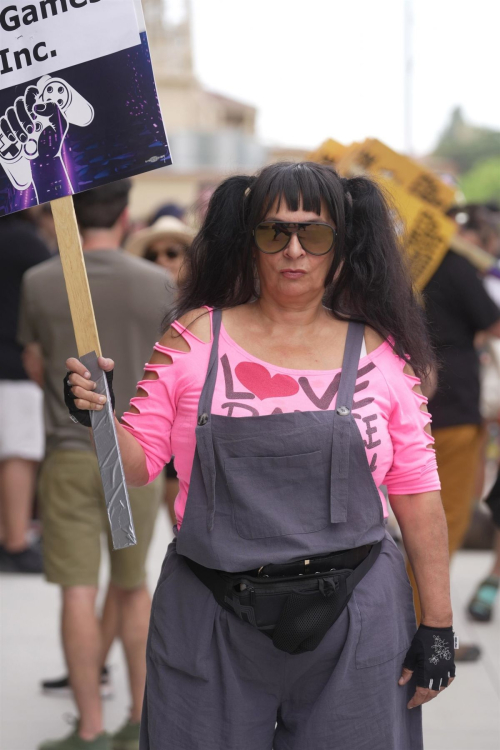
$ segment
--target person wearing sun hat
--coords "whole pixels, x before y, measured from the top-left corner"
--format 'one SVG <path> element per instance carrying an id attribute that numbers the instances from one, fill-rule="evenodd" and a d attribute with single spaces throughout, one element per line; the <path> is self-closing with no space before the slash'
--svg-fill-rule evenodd
<path id="1" fill-rule="evenodd" d="M 125 250 L 139 256 L 156 263 L 167 269 L 177 281 L 180 275 L 185 252 L 190 245 L 196 233 L 196 231 L 174 216 L 161 216 L 152 226 L 142 229 L 130 236 L 125 245 Z"/>

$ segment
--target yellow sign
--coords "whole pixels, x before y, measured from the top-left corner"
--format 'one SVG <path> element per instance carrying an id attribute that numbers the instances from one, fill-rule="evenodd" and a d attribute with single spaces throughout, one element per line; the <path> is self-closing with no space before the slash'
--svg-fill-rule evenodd
<path id="1" fill-rule="evenodd" d="M 395 210 L 394 220 L 404 248 L 410 259 L 410 270 L 416 288 L 422 290 L 436 271 L 450 247 L 451 242 L 456 232 L 455 222 L 448 218 L 443 213 L 422 200 L 412 195 L 394 181 L 378 177 L 377 181 L 385 191 Z"/>
<path id="2" fill-rule="evenodd" d="M 376 139 L 368 139 L 355 147 L 347 149 L 343 156 L 337 163 L 337 170 L 345 176 L 351 176 L 367 173 L 375 177 L 379 176 L 397 183 L 412 195 L 439 210 L 445 213 L 455 202 L 455 191 L 430 170 L 409 158 L 394 151 Z"/>
<path id="3" fill-rule="evenodd" d="M 443 182 L 438 176 L 411 159 L 395 152 L 376 139 L 368 139 L 361 143 L 352 143 L 348 148 L 330 139 L 309 156 L 311 160 L 333 164 L 339 173 L 345 177 L 368 175 L 377 181 L 383 188 L 393 206 L 394 219 L 402 244 L 409 257 L 411 274 L 417 289 L 422 290 L 440 265 L 456 234 L 456 224 L 444 214 L 455 201 L 455 191 Z"/>
<path id="4" fill-rule="evenodd" d="M 308 160 L 325 164 L 329 164 L 335 167 L 338 162 L 343 156 L 347 149 L 340 143 L 332 139 L 328 139 L 317 149 L 308 155 Z"/>

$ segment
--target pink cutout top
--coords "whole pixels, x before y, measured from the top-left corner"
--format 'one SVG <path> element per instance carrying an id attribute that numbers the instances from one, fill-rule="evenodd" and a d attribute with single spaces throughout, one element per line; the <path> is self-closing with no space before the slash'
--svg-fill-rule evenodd
<path id="1" fill-rule="evenodd" d="M 375 350 L 360 359 L 353 411 L 363 437 L 368 461 L 376 486 L 386 485 L 389 495 L 414 494 L 441 489 L 434 450 L 428 446 L 435 441 L 424 429 L 432 416 L 419 408 L 428 399 L 412 389 L 420 380 L 403 372 L 405 362 L 398 357 L 387 340 Z M 123 426 L 136 438 L 145 452 L 149 481 L 153 481 L 173 455 L 180 486 L 175 503 L 175 513 L 180 527 L 185 509 L 195 448 L 195 432 L 198 404 L 208 365 L 211 343 L 204 342 L 176 321 L 173 326 L 191 347 L 189 352 L 179 351 L 156 344 L 154 349 L 169 356 L 173 363 L 162 365 L 146 363 L 145 369 L 157 373 L 157 379 L 140 381 L 137 385 L 147 393 L 148 397 L 135 397 L 130 401 L 141 413 L 125 412 Z M 212 408 L 213 413 L 229 417 L 268 415 L 282 412 L 334 410 L 341 370 L 296 370 L 274 366 L 254 357 L 240 347 L 230 338 L 222 324 L 219 345 L 219 364 Z M 385 517 L 387 506 L 383 493 L 379 490 Z"/>

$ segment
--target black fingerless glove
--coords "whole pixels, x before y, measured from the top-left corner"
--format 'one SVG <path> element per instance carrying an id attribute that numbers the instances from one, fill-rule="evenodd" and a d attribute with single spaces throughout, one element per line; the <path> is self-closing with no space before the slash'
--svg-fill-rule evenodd
<path id="1" fill-rule="evenodd" d="M 447 687 L 449 678 L 455 676 L 454 652 L 455 648 L 455 637 L 452 627 L 442 628 L 435 628 L 420 624 L 404 660 L 403 666 L 415 673 L 417 686 L 438 690 L 442 687 Z"/>
<path id="2" fill-rule="evenodd" d="M 70 418 L 75 422 L 87 427 L 91 427 L 90 411 L 78 409 L 75 405 L 75 397 L 72 392 L 72 387 L 68 381 L 68 378 L 72 373 L 68 371 L 64 379 L 64 401 L 70 414 Z M 113 412 L 115 408 L 115 397 L 112 386 L 113 380 L 113 370 L 105 373 L 108 385 Z"/>

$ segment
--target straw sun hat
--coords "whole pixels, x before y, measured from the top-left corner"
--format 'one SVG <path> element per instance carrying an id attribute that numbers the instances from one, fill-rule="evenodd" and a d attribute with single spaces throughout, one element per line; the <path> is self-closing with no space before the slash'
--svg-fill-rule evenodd
<path id="1" fill-rule="evenodd" d="M 141 230 L 131 235 L 125 244 L 125 250 L 135 255 L 144 256 L 145 251 L 152 242 L 161 239 L 171 239 L 175 241 L 183 243 L 189 246 L 196 234 L 195 230 L 188 226 L 178 219 L 172 216 L 165 216 L 157 220 L 152 226 Z"/>

